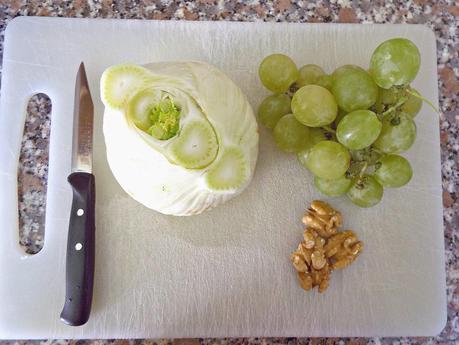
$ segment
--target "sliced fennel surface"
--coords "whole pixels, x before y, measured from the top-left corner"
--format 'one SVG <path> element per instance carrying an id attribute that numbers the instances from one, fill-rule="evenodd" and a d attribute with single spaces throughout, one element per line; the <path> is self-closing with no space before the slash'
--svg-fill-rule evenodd
<path id="1" fill-rule="evenodd" d="M 218 151 L 218 144 L 214 130 L 210 124 L 206 121 L 194 121 L 189 123 L 181 130 L 180 134 L 171 144 L 169 148 L 169 156 L 174 163 L 188 169 L 201 169 L 206 167 L 214 161 Z"/>
<path id="2" fill-rule="evenodd" d="M 147 84 L 152 76 L 148 69 L 137 65 L 121 64 L 112 66 L 105 70 L 101 78 L 101 89 L 100 87 L 101 97 L 104 105 L 117 109 L 122 108 L 132 93 L 140 88 L 144 85 Z"/>
<path id="3" fill-rule="evenodd" d="M 153 122 L 151 118 L 153 110 L 158 103 L 161 102 L 162 96 L 162 91 L 155 89 L 148 88 L 141 90 L 133 95 L 128 103 L 125 107 L 126 114 L 129 119 L 131 119 L 136 126 L 143 131 L 147 132 L 153 124 Z"/>
<path id="4" fill-rule="evenodd" d="M 208 171 L 206 175 L 206 182 L 209 188 L 216 191 L 223 191 L 236 190 L 247 180 L 249 172 L 248 173 L 249 168 L 242 151 L 237 148 L 228 148 L 221 154 L 219 159 Z"/>
<path id="5" fill-rule="evenodd" d="M 251 108 L 244 94 L 229 78 L 216 68 L 207 64 L 194 63 L 167 63 L 149 64 L 146 68 L 140 67 L 145 74 L 138 78 L 138 83 L 131 81 L 138 77 L 139 66 L 129 69 L 124 64 L 120 75 L 116 75 L 116 66 L 110 68 L 112 78 L 102 77 L 100 88 L 110 95 L 117 94 L 116 107 L 105 99 L 104 129 L 109 165 L 115 177 L 126 192 L 145 206 L 166 214 L 181 215 L 198 214 L 220 204 L 241 192 L 249 183 L 254 171 L 258 150 L 258 134 L 256 121 Z M 112 80 L 117 80 L 114 85 L 103 85 Z M 128 95 L 124 98 L 120 89 L 125 89 Z M 134 71 L 131 77 L 125 73 L 130 70 Z"/>

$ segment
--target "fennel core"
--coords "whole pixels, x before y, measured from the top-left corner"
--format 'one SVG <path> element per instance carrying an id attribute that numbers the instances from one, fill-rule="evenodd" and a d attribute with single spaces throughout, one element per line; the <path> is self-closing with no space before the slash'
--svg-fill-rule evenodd
<path id="1" fill-rule="evenodd" d="M 136 127 L 158 140 L 167 140 L 173 137 L 178 133 L 180 123 L 181 109 L 174 101 L 170 94 L 154 89 L 147 88 L 136 93 L 126 104 L 128 117 L 132 120 Z"/>
<path id="2" fill-rule="evenodd" d="M 152 124 L 148 131 L 150 135 L 159 140 L 166 140 L 171 138 L 176 135 L 179 129 L 180 109 L 174 102 L 174 101 L 170 96 L 166 96 L 157 104 L 151 109 L 150 118 Z"/>

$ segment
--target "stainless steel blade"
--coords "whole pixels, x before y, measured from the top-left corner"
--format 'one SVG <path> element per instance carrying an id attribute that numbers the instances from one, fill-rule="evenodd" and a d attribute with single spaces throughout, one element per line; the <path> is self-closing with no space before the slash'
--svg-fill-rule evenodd
<path id="1" fill-rule="evenodd" d="M 93 113 L 94 109 L 83 62 L 81 62 L 76 79 L 75 89 L 73 133 L 72 168 L 72 172 L 78 172 L 76 171 L 92 173 L 92 167 L 93 135 Z"/>

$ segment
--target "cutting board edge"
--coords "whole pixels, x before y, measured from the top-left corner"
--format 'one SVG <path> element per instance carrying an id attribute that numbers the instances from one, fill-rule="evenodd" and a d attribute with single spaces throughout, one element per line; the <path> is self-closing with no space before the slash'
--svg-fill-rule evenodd
<path id="1" fill-rule="evenodd" d="M 18 18 L 13 20 L 13 22 L 15 21 L 21 23 L 21 19 L 20 21 L 19 18 L 23 18 L 30 19 L 26 17 L 20 17 Z M 116 21 L 116 19 L 110 19 L 108 20 Z M 240 23 L 234 23 L 231 25 L 235 25 Z M 289 23 L 285 23 L 284 25 L 290 25 Z M 427 28 L 426 27 L 422 25 L 418 25 L 425 28 Z M 75 21 L 78 21 L 80 19 L 75 19 Z M 13 25 L 13 29 L 10 30 L 14 30 L 15 27 Z M 316 25 L 314 24 L 306 24 L 309 25 Z M 5 76 L 5 74 L 4 73 L 2 80 Z M 78 336 L 78 338 L 81 338 L 81 336 Z M 446 296 L 446 291 L 445 293 L 445 298 Z M 248 23 L 246 24 L 250 24 L 252 23 Z M 339 25 L 341 24 L 337 24 L 335 25 Z M 431 32 L 429 28 L 428 30 Z M 446 312 L 445 314 L 446 317 Z M 446 311 L 446 307 L 445 310 Z M 109 338 L 108 336 L 107 338 Z"/>

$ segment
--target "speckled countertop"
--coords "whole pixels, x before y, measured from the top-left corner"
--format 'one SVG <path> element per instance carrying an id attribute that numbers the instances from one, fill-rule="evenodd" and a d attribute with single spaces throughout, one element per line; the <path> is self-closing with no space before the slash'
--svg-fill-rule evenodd
<path id="1" fill-rule="evenodd" d="M 352 338 L 342 339 L 298 338 L 201 339 L 173 340 L 165 339 L 128 341 L 124 340 L 102 341 L 7 341 L 0 344 L 83 344 L 115 343 L 119 345 L 138 344 L 244 344 L 426 344 L 459 344 L 459 143 L 459 0 L 442 0 L 436 1 L 418 0 L 408 1 L 356 0 L 290 1 L 286 0 L 272 1 L 261 0 L 241 1 L 224 1 L 202 0 L 197 1 L 147 0 L 142 1 L 102 0 L 46 0 L 0 0 L 0 42 L 2 44 L 5 27 L 13 17 L 24 15 L 117 18 L 166 19 L 247 21 L 330 22 L 375 23 L 415 23 L 427 25 L 436 32 L 441 114 L 440 120 L 446 255 L 448 310 L 448 322 L 442 333 L 434 338 Z M 44 95 L 34 97 L 28 108 L 29 114 L 24 133 L 19 176 L 20 225 L 22 229 L 21 242 L 28 252 L 35 253 L 41 248 L 43 241 L 43 228 L 46 193 L 47 161 L 47 144 L 50 122 L 50 102 Z M 4 47 L 0 44 L 0 56 Z"/>

